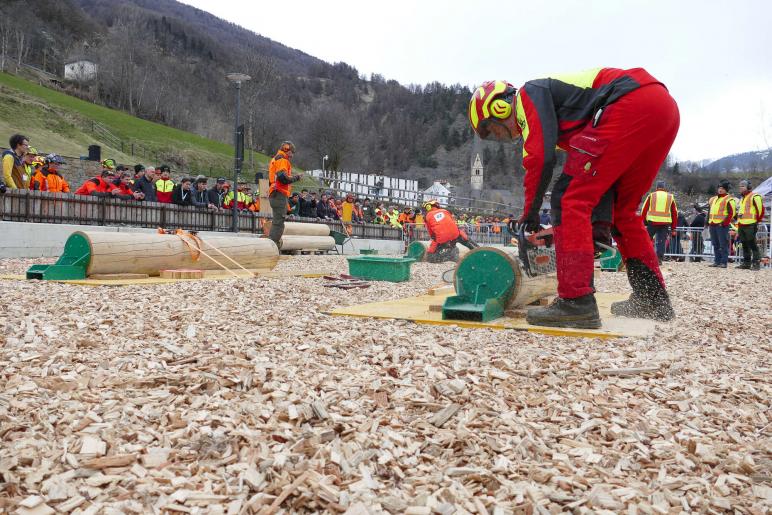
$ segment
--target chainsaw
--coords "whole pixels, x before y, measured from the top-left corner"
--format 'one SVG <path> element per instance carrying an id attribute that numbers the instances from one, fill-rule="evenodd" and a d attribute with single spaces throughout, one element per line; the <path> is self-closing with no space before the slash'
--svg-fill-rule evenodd
<path id="1" fill-rule="evenodd" d="M 536 232 L 526 235 L 524 224 L 520 224 L 514 232 L 518 246 L 518 256 L 527 275 L 531 277 L 553 273 L 557 272 L 556 259 L 556 250 L 553 244 L 554 240 L 553 227 L 543 228 Z M 614 256 L 618 250 L 614 248 L 598 241 L 593 241 L 596 249 L 610 250 Z"/>

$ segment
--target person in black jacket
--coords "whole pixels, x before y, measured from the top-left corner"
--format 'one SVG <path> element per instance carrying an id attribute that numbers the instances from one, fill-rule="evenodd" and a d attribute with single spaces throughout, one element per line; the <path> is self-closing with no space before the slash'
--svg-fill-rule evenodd
<path id="1" fill-rule="evenodd" d="M 313 201 L 312 200 L 307 189 L 303 189 L 300 196 L 299 201 L 299 209 L 298 213 L 300 217 L 304 217 L 309 218 L 313 217 L 312 213 L 312 209 L 311 205 Z"/>
<path id="2" fill-rule="evenodd" d="M 139 170 L 143 174 L 137 179 L 136 179 L 132 188 L 134 192 L 137 192 L 141 194 L 136 200 L 143 200 L 149 202 L 157 202 L 155 169 L 151 167 L 146 168 L 141 165 L 136 165 L 139 167 L 143 167 Z"/>
<path id="3" fill-rule="evenodd" d="M 191 189 L 191 178 L 187 177 L 183 177 L 179 184 L 175 185 L 172 194 L 172 203 L 177 205 L 186 206 L 193 206 L 193 192 Z"/>
<path id="4" fill-rule="evenodd" d="M 209 192 L 207 189 L 207 178 L 202 176 L 196 179 L 195 186 L 195 190 L 193 193 L 193 198 L 192 202 L 194 206 L 201 208 L 216 209 L 216 206 L 209 201 Z"/>
<path id="5" fill-rule="evenodd" d="M 330 212 L 328 196 L 327 194 L 321 194 L 321 200 L 317 204 L 317 218 L 323 219 L 332 219 L 332 216 Z"/>
<path id="6" fill-rule="evenodd" d="M 217 179 L 215 186 L 207 191 L 208 199 L 208 203 L 218 209 L 222 209 L 225 195 L 227 191 L 225 187 L 227 180 L 221 177 Z"/>

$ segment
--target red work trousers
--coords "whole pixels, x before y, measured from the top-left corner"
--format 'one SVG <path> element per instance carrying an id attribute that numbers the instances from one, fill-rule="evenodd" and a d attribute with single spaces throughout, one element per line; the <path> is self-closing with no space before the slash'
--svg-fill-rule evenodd
<path id="1" fill-rule="evenodd" d="M 652 270 L 664 288 L 664 283 L 651 240 L 637 211 L 641 199 L 649 190 L 675 139 L 680 121 L 677 105 L 664 86 L 652 83 L 632 92 L 606 107 L 595 128 L 591 122 L 569 140 L 570 149 L 563 172 L 555 185 L 551 199 L 557 260 L 558 294 L 561 298 L 575 298 L 593 293 L 593 264 L 594 254 L 591 219 L 593 209 L 610 189 L 614 189 L 613 232 L 615 240 L 624 260 L 637 259 Z"/>

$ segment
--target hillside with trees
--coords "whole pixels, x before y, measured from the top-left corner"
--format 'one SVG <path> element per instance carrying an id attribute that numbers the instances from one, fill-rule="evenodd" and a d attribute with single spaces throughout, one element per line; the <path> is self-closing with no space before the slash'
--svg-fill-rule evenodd
<path id="1" fill-rule="evenodd" d="M 242 87 L 242 119 L 247 127 L 247 147 L 270 155 L 282 139 L 293 138 L 299 149 L 297 164 L 303 168 L 319 168 L 322 155 L 329 155 L 328 169 L 380 173 L 417 178 L 423 187 L 433 179 L 445 179 L 460 187 L 457 194 L 465 194 L 473 150 L 481 152 L 485 166 L 486 190 L 513 190 L 523 177 L 519 149 L 495 142 L 475 142 L 466 119 L 469 88 L 459 84 L 402 85 L 377 74 L 365 77 L 347 63 L 329 63 L 254 33 L 195 8 L 170 0 L 11 0 L 0 4 L 0 68 L 13 72 L 22 62 L 60 76 L 67 60 L 88 59 L 99 64 L 97 79 L 86 83 L 61 83 L 60 87 L 69 94 L 155 122 L 194 133 L 224 143 L 231 143 L 235 93 L 224 75 L 237 70 L 254 78 Z M 769 159 L 759 165 L 769 169 Z M 174 159 L 174 148 L 165 152 Z M 687 173 L 681 165 L 680 175 Z"/>

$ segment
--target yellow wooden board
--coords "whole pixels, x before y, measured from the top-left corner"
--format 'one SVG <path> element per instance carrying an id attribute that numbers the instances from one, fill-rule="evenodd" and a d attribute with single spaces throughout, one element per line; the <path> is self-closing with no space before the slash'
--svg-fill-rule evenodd
<path id="1" fill-rule="evenodd" d="M 186 281 L 218 280 L 231 279 L 236 278 L 230 272 L 223 270 L 206 271 L 203 279 L 178 279 L 155 277 L 132 279 L 112 279 L 108 280 L 102 279 L 60 280 L 50 282 L 55 282 L 87 286 L 114 286 L 147 285 L 165 284 Z M 333 274 L 333 272 L 304 272 L 300 273 L 294 272 L 266 271 L 252 271 L 257 277 L 264 278 L 298 277 L 311 278 L 317 278 Z M 6 275 L 0 275 L 0 280 L 10 280 L 25 281 L 27 276 L 20 274 L 8 274 Z M 243 270 L 234 270 L 233 272 L 240 278 L 249 278 L 252 276 Z"/>
<path id="2" fill-rule="evenodd" d="M 511 329 L 558 336 L 601 338 L 638 337 L 653 334 L 656 324 L 653 320 L 634 319 L 610 315 L 610 303 L 626 299 L 627 295 L 597 293 L 596 297 L 603 324 L 602 329 L 577 329 L 534 326 L 527 323 L 524 318 L 512 318 L 504 317 L 488 322 L 463 321 L 459 320 L 443 320 L 441 310 L 430 310 L 430 306 L 441 306 L 446 298 L 454 292 L 447 291 L 438 292 L 433 295 L 423 295 L 401 299 L 338 308 L 326 313 L 335 316 L 347 316 L 373 318 L 410 320 L 418 323 L 440 325 L 455 325 L 468 328 Z"/>

